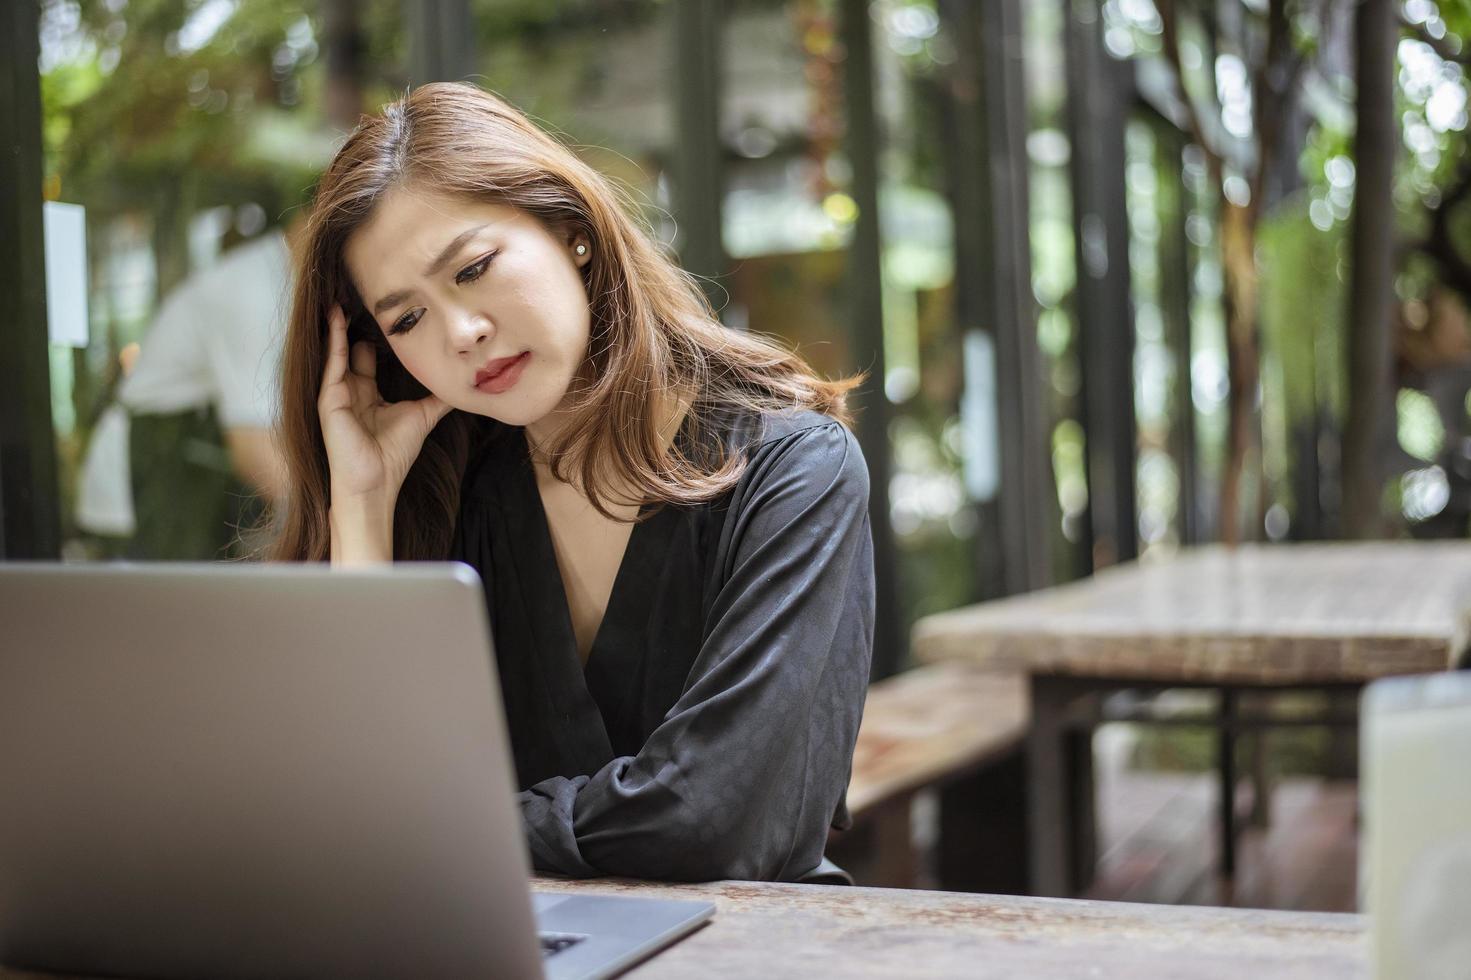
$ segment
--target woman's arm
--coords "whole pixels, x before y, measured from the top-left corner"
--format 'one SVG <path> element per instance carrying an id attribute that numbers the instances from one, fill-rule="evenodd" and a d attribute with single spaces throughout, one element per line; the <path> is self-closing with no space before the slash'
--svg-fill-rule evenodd
<path id="1" fill-rule="evenodd" d="M 393 514 L 396 501 L 381 495 L 377 497 L 347 497 L 335 502 L 329 510 L 330 538 L 330 562 L 335 567 L 391 563 L 393 556 Z"/>
<path id="2" fill-rule="evenodd" d="M 538 868 L 581 876 L 612 874 L 673 879 L 794 879 L 819 862 L 829 825 L 846 789 L 872 654 L 874 589 L 866 468 L 852 434 L 833 422 L 793 433 L 759 449 L 732 500 L 720 546 L 728 573 L 707 620 L 707 636 L 681 697 L 636 756 L 617 759 L 592 776 L 548 779 L 520 795 L 533 861 Z"/>

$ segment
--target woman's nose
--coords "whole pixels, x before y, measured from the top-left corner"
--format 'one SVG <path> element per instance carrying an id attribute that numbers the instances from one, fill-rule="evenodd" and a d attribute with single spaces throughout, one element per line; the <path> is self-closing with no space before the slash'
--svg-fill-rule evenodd
<path id="1" fill-rule="evenodd" d="M 450 340 L 456 350 L 462 353 L 476 352 L 488 344 L 494 335 L 494 328 L 489 318 L 481 314 L 467 312 L 453 318 L 450 328 Z"/>

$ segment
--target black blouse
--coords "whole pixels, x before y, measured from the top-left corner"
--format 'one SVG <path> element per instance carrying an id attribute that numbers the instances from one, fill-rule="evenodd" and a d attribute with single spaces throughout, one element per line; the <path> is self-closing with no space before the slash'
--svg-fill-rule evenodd
<path id="1" fill-rule="evenodd" d="M 556 558 L 522 430 L 502 427 L 473 457 L 466 473 L 454 555 L 477 569 L 485 584 L 529 847 L 535 868 L 576 876 L 612 875 L 687 880 L 726 878 L 796 880 L 820 864 L 829 825 L 847 826 L 845 794 L 868 678 L 873 639 L 874 573 L 868 515 L 868 472 L 855 439 L 839 422 L 814 412 L 787 412 L 726 424 L 714 437 L 749 460 L 734 490 L 710 504 L 657 508 L 634 527 L 585 668 L 580 661 Z"/>

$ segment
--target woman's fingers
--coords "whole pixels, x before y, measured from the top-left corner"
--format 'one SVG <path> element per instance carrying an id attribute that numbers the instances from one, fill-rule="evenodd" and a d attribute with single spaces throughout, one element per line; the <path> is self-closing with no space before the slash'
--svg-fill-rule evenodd
<path id="1" fill-rule="evenodd" d="M 422 441 L 451 410 L 451 406 L 435 396 L 430 395 L 421 400 L 395 402 L 384 409 L 384 417 L 389 420 L 389 427 L 401 434 L 412 433 L 411 439 L 415 440 L 415 455 Z"/>
<path id="2" fill-rule="evenodd" d="M 348 352 L 346 319 L 339 305 L 333 304 L 328 311 L 327 354 L 323 372 L 322 387 L 325 388 L 344 379 L 348 368 Z"/>
<path id="3" fill-rule="evenodd" d="M 451 406 L 432 394 L 420 400 L 419 404 L 423 407 L 427 423 L 428 430 L 432 430 L 451 410 Z"/>

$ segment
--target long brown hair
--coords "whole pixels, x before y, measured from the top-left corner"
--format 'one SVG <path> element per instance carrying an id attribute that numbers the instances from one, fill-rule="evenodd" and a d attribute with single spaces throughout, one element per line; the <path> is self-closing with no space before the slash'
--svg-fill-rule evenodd
<path id="1" fill-rule="evenodd" d="M 635 488 L 642 504 L 684 504 L 713 499 L 732 487 L 744 468 L 740 453 L 689 453 L 661 438 L 651 399 L 672 391 L 692 399 L 684 424 L 687 444 L 706 445 L 697 436 L 731 411 L 810 408 L 849 423 L 846 394 L 859 380 L 825 381 L 778 342 L 720 325 L 697 283 L 662 251 L 623 193 L 506 102 L 467 83 L 426 84 L 359 123 L 320 180 L 298 252 L 294 297 L 282 363 L 283 406 L 278 435 L 288 471 L 289 492 L 279 533 L 267 553 L 278 560 L 322 560 L 329 552 L 329 470 L 316 406 L 326 353 L 327 312 L 333 303 L 360 310 L 344 261 L 344 244 L 391 188 L 402 185 L 515 207 L 541 220 L 548 229 L 581 235 L 590 243 L 591 259 L 582 270 L 592 313 L 588 359 L 568 421 L 546 453 L 556 478 L 575 481 L 597 509 L 610 516 L 611 486 Z M 399 493 L 394 520 L 394 557 L 401 559 L 442 559 L 448 555 L 459 504 L 460 487 L 474 438 L 490 420 L 454 411 L 432 431 Z M 370 340 L 379 352 L 378 384 L 386 401 L 423 397 L 428 392 L 401 366 L 370 317 L 352 315 L 349 340 Z"/>

